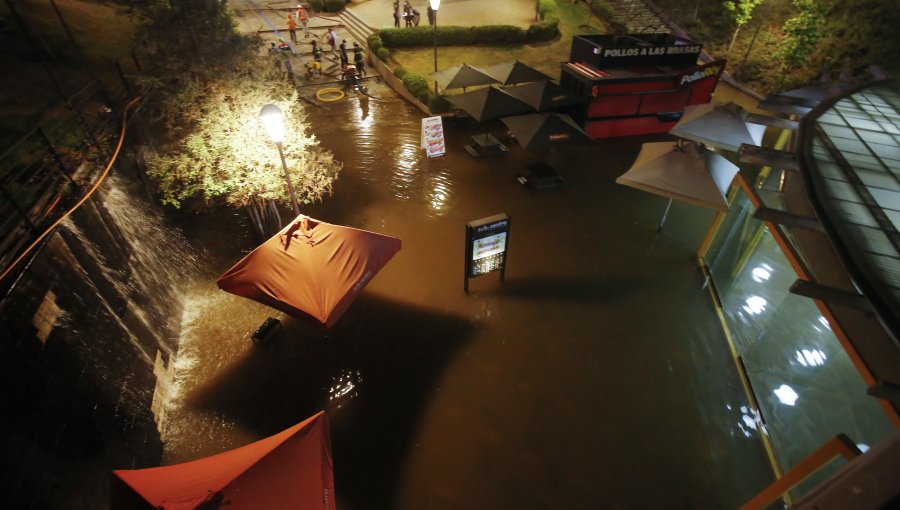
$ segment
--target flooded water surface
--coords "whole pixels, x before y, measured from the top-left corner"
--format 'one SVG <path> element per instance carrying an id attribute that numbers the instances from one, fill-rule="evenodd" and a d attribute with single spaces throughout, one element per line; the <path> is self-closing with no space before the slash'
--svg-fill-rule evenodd
<path id="1" fill-rule="evenodd" d="M 665 509 L 735 508 L 771 481 L 771 474 L 756 430 L 747 427 L 748 406 L 695 256 L 713 214 L 676 202 L 661 234 L 655 231 L 666 200 L 613 183 L 631 164 L 645 138 L 619 139 L 551 153 L 527 153 L 516 145 L 505 155 L 475 160 L 461 148 L 470 136 L 488 128 L 445 123 L 448 155 L 430 161 L 419 147 L 421 114 L 388 92 L 364 105 L 356 97 L 309 111 L 313 132 L 345 165 L 331 198 L 302 210 L 315 218 L 403 238 L 403 250 L 378 274 L 332 330 L 323 332 L 312 324 L 218 290 L 213 280 L 254 246 L 239 216 L 195 217 L 185 223 L 187 236 L 208 252 L 208 273 L 187 298 L 176 370 L 177 395 L 169 418 L 166 463 L 182 462 L 238 446 L 286 428 L 325 408 L 331 419 L 337 506 L 343 510 L 503 508 Z M 500 212 L 511 219 L 505 282 L 495 272 L 471 281 L 468 295 L 463 291 L 465 223 Z M 568 182 L 558 189 L 527 191 L 516 180 L 529 164 L 548 161 Z M 281 318 L 284 327 L 267 346 L 253 345 L 249 335 L 269 316 Z M 487 126 L 499 135 L 500 124 Z"/>

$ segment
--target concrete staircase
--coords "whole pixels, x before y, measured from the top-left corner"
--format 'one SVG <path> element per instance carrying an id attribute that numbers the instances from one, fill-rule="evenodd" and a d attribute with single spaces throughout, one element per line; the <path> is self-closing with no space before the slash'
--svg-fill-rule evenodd
<path id="1" fill-rule="evenodd" d="M 356 40 L 364 49 L 368 49 L 367 40 L 370 35 L 377 33 L 377 30 L 370 28 L 357 16 L 349 9 L 344 9 L 337 17 L 344 28 L 354 40 Z"/>
<path id="2" fill-rule="evenodd" d="M 614 13 L 614 20 L 619 23 L 627 27 L 627 33 L 653 33 L 670 32 L 669 28 L 656 12 L 642 0 L 607 0 Z"/>

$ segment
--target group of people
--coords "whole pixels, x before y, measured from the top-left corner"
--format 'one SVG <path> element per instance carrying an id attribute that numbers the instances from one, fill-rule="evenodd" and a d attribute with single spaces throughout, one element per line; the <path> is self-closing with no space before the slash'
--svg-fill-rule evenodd
<path id="1" fill-rule="evenodd" d="M 393 4 L 394 28 L 400 28 L 400 20 L 403 19 L 406 27 L 418 26 L 421 18 L 420 12 L 413 7 L 409 2 L 409 0 L 404 0 L 404 4 L 401 11 L 399 0 L 395 0 Z M 429 4 L 427 8 L 428 12 L 429 23 L 431 26 L 434 22 L 434 12 Z"/>
<path id="2" fill-rule="evenodd" d="M 352 46 L 353 56 L 353 62 L 351 66 L 346 38 L 339 43 L 337 34 L 333 28 L 328 28 L 327 32 L 321 38 L 324 43 L 330 46 L 333 60 L 340 62 L 342 80 L 351 78 L 358 85 L 360 80 L 365 74 L 365 60 L 360 44 L 354 41 Z M 294 79 L 291 58 L 294 54 L 290 45 L 283 40 L 279 45 L 272 41 L 268 53 L 274 60 L 275 67 L 290 79 Z M 305 63 L 307 77 L 311 78 L 323 76 L 322 58 L 323 50 L 314 37 L 310 42 L 312 59 Z M 293 44 L 297 44 L 296 33 L 297 24 L 293 21 L 295 12 L 290 12 L 287 17 L 287 24 Z M 296 17 L 302 21 L 304 32 L 304 37 L 310 37 L 308 29 L 308 13 L 298 4 L 297 13 L 304 13 Z"/>
<path id="3" fill-rule="evenodd" d="M 287 25 L 291 40 L 295 44 L 297 44 L 297 38 L 296 31 L 298 20 L 303 28 L 305 38 L 310 37 L 308 26 L 309 16 L 306 10 L 298 3 L 295 11 L 289 12 L 286 17 Z"/>

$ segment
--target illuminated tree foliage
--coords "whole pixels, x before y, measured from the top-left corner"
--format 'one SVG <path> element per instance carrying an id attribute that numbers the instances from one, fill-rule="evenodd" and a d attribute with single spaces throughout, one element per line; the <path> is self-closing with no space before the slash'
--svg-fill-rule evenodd
<path id="1" fill-rule="evenodd" d="M 741 28 L 752 19 L 752 12 L 764 0 L 727 0 L 722 4 L 736 26 L 729 45 L 728 50 L 730 52 L 733 46 Z"/>
<path id="2" fill-rule="evenodd" d="M 221 199 L 232 205 L 245 207 L 267 201 L 279 201 L 289 205 L 289 197 L 278 152 L 268 137 L 258 118 L 261 107 L 269 102 L 278 105 L 285 117 L 285 140 L 283 148 L 291 178 L 299 201 L 303 203 L 320 200 L 328 193 L 341 165 L 335 161 L 330 153 L 320 148 L 314 136 L 308 133 L 303 123 L 304 113 L 294 89 L 269 79 L 268 72 L 258 69 L 243 69 L 221 77 L 213 82 L 187 85 L 177 97 L 172 98 L 163 118 L 167 132 L 174 135 L 175 141 L 162 153 L 150 158 L 148 174 L 158 182 L 163 202 L 176 206 L 189 199 L 198 198 L 206 202 Z"/>

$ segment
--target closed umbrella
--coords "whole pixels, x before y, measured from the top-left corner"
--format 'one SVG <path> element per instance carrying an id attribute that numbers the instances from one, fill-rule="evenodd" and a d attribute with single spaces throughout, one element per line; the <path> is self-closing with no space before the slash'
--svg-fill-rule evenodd
<path id="1" fill-rule="evenodd" d="M 502 89 L 512 96 L 522 100 L 532 106 L 538 112 L 550 111 L 559 108 L 583 103 L 587 99 L 551 81 L 539 81 L 514 87 Z"/>
<path id="2" fill-rule="evenodd" d="M 323 222 L 301 215 L 280 232 L 258 247 L 217 279 L 218 286 L 225 291 L 257 301 L 294 316 L 310 316 L 330 328 L 346 310 L 361 290 L 401 248 L 401 239 L 371 232 Z"/>
<path id="3" fill-rule="evenodd" d="M 591 138 L 567 115 L 555 113 L 540 113 L 535 114 L 506 117 L 501 119 L 520 145 L 526 149 L 541 149 L 592 142 Z"/>
<path id="4" fill-rule="evenodd" d="M 484 72 L 495 79 L 500 83 L 506 85 L 531 82 L 548 81 L 550 77 L 539 71 L 529 66 L 518 61 L 503 63 L 487 67 L 483 69 Z"/>
<path id="5" fill-rule="evenodd" d="M 678 142 L 656 142 L 643 144 L 636 160 L 628 171 L 616 179 L 618 183 L 670 198 L 658 228 L 662 229 L 673 199 L 723 211 L 728 209 L 727 191 L 738 171 L 737 167 L 719 154 L 705 149 L 692 142 L 676 141 Z"/>
<path id="6" fill-rule="evenodd" d="M 442 89 L 466 88 L 471 86 L 495 84 L 500 82 L 480 69 L 466 64 L 462 64 L 431 74 Z"/>
<path id="7" fill-rule="evenodd" d="M 737 152 L 742 144 L 760 145 L 766 126 L 746 122 L 748 112 L 733 102 L 725 104 L 704 104 L 688 106 L 679 122 L 670 130 L 670 134 L 717 148 Z"/>

